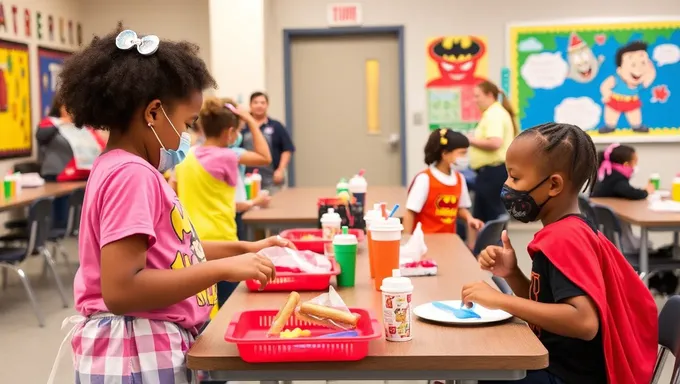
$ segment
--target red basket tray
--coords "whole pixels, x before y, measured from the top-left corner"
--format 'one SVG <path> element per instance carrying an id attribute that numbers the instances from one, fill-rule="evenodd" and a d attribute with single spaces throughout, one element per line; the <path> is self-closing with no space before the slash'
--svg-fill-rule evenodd
<path id="1" fill-rule="evenodd" d="M 293 315 L 287 323 L 285 329 L 300 328 L 310 330 L 313 336 L 293 339 L 268 338 L 266 334 L 278 310 L 254 310 L 237 313 L 232 319 L 225 333 L 225 340 L 236 344 L 242 359 L 249 363 L 344 361 L 355 361 L 363 359 L 368 353 L 369 344 L 370 340 L 380 338 L 382 334 L 382 328 L 378 320 L 372 317 L 369 311 L 364 309 L 350 308 L 351 312 L 361 315 L 356 329 L 360 335 L 356 337 L 314 338 L 316 336 L 337 332 L 314 324 L 298 321 Z"/>
<path id="2" fill-rule="evenodd" d="M 308 250 L 320 254 L 324 254 L 324 245 L 331 242 L 331 240 L 322 240 L 322 229 L 292 229 L 283 231 L 279 235 L 282 237 L 289 240 L 300 250 Z M 364 231 L 359 229 L 349 229 L 349 234 L 352 234 L 356 236 L 359 243 L 361 243 L 364 239 Z M 316 237 L 312 239 L 303 239 L 304 236 L 308 236 L 310 235 Z"/>
<path id="3" fill-rule="evenodd" d="M 331 277 L 339 274 L 341 269 L 338 263 L 334 260 L 330 260 L 332 264 L 332 268 L 330 272 L 321 274 L 311 274 L 287 272 L 277 272 L 275 279 L 267 284 L 263 291 L 320 291 L 327 290 L 330 285 Z M 260 284 L 259 280 L 247 280 L 246 285 L 249 290 L 253 292 L 259 292 Z"/>

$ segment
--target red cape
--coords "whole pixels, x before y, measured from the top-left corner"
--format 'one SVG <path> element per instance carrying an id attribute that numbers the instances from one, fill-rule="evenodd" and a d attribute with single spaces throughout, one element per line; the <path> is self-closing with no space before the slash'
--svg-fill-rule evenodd
<path id="1" fill-rule="evenodd" d="M 580 217 L 572 216 L 546 226 L 535 235 L 533 240 L 528 246 L 528 252 L 531 257 L 539 250 L 568 278 L 588 295 L 595 303 L 599 313 L 608 381 L 613 384 L 648 384 L 651 380 L 656 359 L 658 338 L 657 307 L 650 292 L 618 249 L 600 232 L 595 233 Z"/>

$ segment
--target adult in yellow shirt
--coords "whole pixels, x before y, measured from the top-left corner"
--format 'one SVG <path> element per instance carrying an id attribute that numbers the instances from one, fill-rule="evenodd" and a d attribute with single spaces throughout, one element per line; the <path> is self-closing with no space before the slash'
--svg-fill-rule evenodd
<path id="1" fill-rule="evenodd" d="M 483 81 L 476 86 L 474 90 L 475 101 L 482 112 L 482 116 L 474 133 L 469 136 L 470 144 L 470 166 L 477 174 L 475 185 L 475 195 L 473 205 L 474 217 L 486 222 L 497 218 L 506 212 L 500 198 L 501 189 L 508 177 L 505 165 L 506 152 L 511 142 L 518 133 L 518 128 L 515 121 L 515 116 L 505 94 L 493 82 Z"/>

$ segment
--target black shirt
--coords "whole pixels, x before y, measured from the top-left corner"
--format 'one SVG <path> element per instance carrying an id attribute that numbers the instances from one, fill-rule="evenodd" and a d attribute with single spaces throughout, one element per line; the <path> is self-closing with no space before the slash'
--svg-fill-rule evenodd
<path id="1" fill-rule="evenodd" d="M 599 329 L 595 338 L 589 341 L 557 335 L 531 324 L 531 328 L 549 352 L 549 364 L 548 371 L 561 379 L 567 384 L 596 384 L 607 383 L 606 369 L 601 331 Z M 534 301 L 545 303 L 559 303 L 573 297 L 585 295 L 585 292 L 568 279 L 543 253 L 537 252 L 533 258 L 529 298 Z M 586 221 L 594 231 L 598 232 L 593 224 Z"/>
<path id="2" fill-rule="evenodd" d="M 260 128 L 269 145 L 270 151 L 272 158 L 272 172 L 278 169 L 282 153 L 287 152 L 295 152 L 295 147 L 287 130 L 282 123 L 274 119 L 268 118 L 268 120 L 262 124 Z M 253 150 L 252 141 L 252 136 L 247 126 L 242 129 L 243 139 L 242 147 L 248 150 Z M 246 172 L 252 172 L 254 168 L 248 167 Z M 254 167 L 258 169 L 263 167 Z"/>
<path id="3" fill-rule="evenodd" d="M 636 188 L 630 185 L 629 179 L 619 172 L 613 169 L 610 174 L 605 176 L 601 181 L 598 180 L 593 188 L 592 197 L 611 197 L 622 198 L 632 200 L 641 200 L 646 198 L 648 194 L 646 190 Z"/>

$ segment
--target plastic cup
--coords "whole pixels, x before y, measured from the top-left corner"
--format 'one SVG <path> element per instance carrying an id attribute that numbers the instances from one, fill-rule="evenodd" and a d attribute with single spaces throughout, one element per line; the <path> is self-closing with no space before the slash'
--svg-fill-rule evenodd
<path id="1" fill-rule="evenodd" d="M 400 245 L 403 227 L 399 219 L 395 218 L 390 218 L 386 219 L 378 219 L 372 222 L 370 227 L 372 248 L 371 246 L 372 256 L 372 262 L 374 269 L 374 286 L 379 292 L 383 279 L 392 276 L 393 270 L 399 269 L 399 263 Z"/>
<path id="2" fill-rule="evenodd" d="M 391 277 L 384 279 L 381 286 L 382 296 L 383 322 L 386 340 L 399 342 L 412 340 L 412 309 L 411 304 L 412 300 L 413 286 L 410 279 L 406 277 L 402 277 L 399 269 L 395 269 Z"/>
<path id="3" fill-rule="evenodd" d="M 356 262 L 357 250 L 357 240 L 356 236 L 348 233 L 348 227 L 342 227 L 343 233 L 336 235 L 333 239 L 333 247 L 335 260 L 337 261 L 341 268 L 341 272 L 337 277 L 337 283 L 339 287 L 354 287 L 355 283 Z"/>
<path id="4" fill-rule="evenodd" d="M 380 204 L 374 204 L 374 209 L 366 212 L 364 219 L 366 231 L 366 242 L 368 251 L 368 255 L 370 271 L 370 277 L 373 278 L 375 277 L 375 272 L 373 260 L 372 241 L 370 226 L 374 220 L 382 218 L 380 210 Z"/>
<path id="5" fill-rule="evenodd" d="M 660 188 L 660 176 L 658 173 L 654 173 L 650 175 L 650 183 L 654 186 L 655 190 L 659 190 Z"/>
<path id="6" fill-rule="evenodd" d="M 4 198 L 8 200 L 9 199 L 12 197 L 12 180 L 10 179 L 5 179 L 3 185 L 4 194 Z"/>

